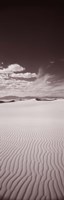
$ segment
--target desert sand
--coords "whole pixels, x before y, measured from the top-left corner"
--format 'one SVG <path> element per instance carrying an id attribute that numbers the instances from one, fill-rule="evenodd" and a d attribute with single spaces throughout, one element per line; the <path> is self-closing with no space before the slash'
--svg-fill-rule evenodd
<path id="1" fill-rule="evenodd" d="M 5 200 L 5 199 L 12 200 L 51 200 L 64 199 L 64 100 L 59 100 L 54 101 L 41 102 L 34 100 L 28 100 L 26 101 L 0 104 L 0 199 Z"/>

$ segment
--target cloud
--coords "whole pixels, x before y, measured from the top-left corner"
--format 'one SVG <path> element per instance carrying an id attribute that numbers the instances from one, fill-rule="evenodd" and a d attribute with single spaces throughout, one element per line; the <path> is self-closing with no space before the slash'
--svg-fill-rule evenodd
<path id="1" fill-rule="evenodd" d="M 40 69 L 39 68 L 38 74 L 38 78 L 33 82 L 31 86 L 32 88 L 31 87 L 32 91 L 32 94 L 33 92 L 35 96 L 43 96 L 41 97 L 45 96 L 54 97 L 52 96 L 57 97 L 64 97 L 64 80 L 60 79 L 57 79 L 59 78 L 55 75 L 48 74 L 44 74 L 44 71 L 42 74 Z"/>
<path id="2" fill-rule="evenodd" d="M 37 74 L 35 73 L 25 72 L 27 73 L 16 73 L 18 74 L 13 73 L 11 76 L 11 77 L 20 78 L 27 78 L 25 79 L 30 78 L 36 78 L 37 76 Z"/>
<path id="3" fill-rule="evenodd" d="M 50 63 L 53 64 L 56 62 L 53 60 L 51 60 Z"/>
<path id="4" fill-rule="evenodd" d="M 11 65 L 10 65 L 5 69 L 6 68 L 0 69 L 0 97 L 4 95 L 4 96 L 9 95 L 13 95 L 13 94 L 21 96 L 27 94 L 27 93 L 30 89 L 29 90 L 31 83 L 32 85 L 32 82 L 35 77 L 36 80 L 37 74 L 35 73 L 28 72 L 24 73 L 25 68 L 17 64 L 13 64 Z"/>
<path id="5" fill-rule="evenodd" d="M 17 64 L 13 64 L 9 65 L 7 68 L 1 69 L 0 68 L 0 73 L 7 73 L 20 72 L 25 70 L 25 68 Z"/>
<path id="6" fill-rule="evenodd" d="M 38 78 L 43 77 L 44 76 L 44 72 L 41 66 L 38 70 Z"/>
<path id="7" fill-rule="evenodd" d="M 11 72 L 18 72 L 26 70 L 25 69 L 25 68 L 17 64 L 12 64 L 8 66 L 8 71 Z"/>
<path id="8" fill-rule="evenodd" d="M 29 72 L 23 73 L 22 73 L 25 69 L 25 68 L 17 64 L 12 64 L 10 65 L 6 68 L 0 69 L 0 78 L 8 78 L 6 77 L 12 78 L 10 77 L 15 78 L 27 78 L 25 79 L 31 78 L 35 78 L 38 76 L 36 75 L 38 74 Z"/>
<path id="9" fill-rule="evenodd" d="M 13 95 L 18 96 L 43 96 L 56 96 L 60 97 L 63 96 L 64 98 L 64 80 L 58 79 L 59 78 L 55 75 L 52 75 L 48 73 L 45 73 L 43 69 L 41 68 L 40 67 L 37 74 L 35 73 L 28 72 L 24 73 L 25 68 L 17 64 L 11 64 L 13 65 L 9 65 L 6 69 L 0 69 L 0 97 L 5 96 Z"/>

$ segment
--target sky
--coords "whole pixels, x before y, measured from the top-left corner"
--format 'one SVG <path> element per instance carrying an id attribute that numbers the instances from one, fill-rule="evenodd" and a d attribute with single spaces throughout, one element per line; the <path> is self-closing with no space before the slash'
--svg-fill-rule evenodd
<path id="1" fill-rule="evenodd" d="M 33 95 L 38 96 L 47 96 L 45 95 L 52 96 L 56 95 L 59 96 L 63 96 L 64 98 L 64 9 L 63 5 L 57 3 L 56 5 L 50 5 L 46 4 L 41 6 L 28 5 L 28 6 L 24 5 L 18 6 L 19 5 L 13 6 L 5 6 L 5 5 L 0 7 L 0 97 L 8 95 L 29 96 Z"/>

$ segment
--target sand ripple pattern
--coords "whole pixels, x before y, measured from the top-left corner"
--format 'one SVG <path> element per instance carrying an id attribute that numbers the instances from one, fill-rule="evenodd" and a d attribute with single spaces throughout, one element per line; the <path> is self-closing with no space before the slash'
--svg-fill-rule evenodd
<path id="1" fill-rule="evenodd" d="M 12 200 L 55 200 L 59 199 L 59 200 L 64 198 L 64 128 L 53 127 L 48 127 L 42 126 L 42 128 L 38 128 L 34 127 L 30 128 L 26 127 L 22 127 L 16 125 L 11 127 L 9 126 L 5 126 L 0 128 L 0 199 L 3 200 L 7 199 Z"/>

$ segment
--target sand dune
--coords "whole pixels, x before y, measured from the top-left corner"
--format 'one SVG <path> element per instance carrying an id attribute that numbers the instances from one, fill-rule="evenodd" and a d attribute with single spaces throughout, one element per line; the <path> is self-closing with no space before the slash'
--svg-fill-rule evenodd
<path id="1" fill-rule="evenodd" d="M 5 199 L 16 200 L 51 200 L 64 199 L 64 123 L 63 125 L 64 119 L 64 100 L 59 100 L 52 102 L 36 102 L 35 100 L 31 100 L 31 101 L 2 104 L 0 106 L 0 199 L 5 200 Z"/>

